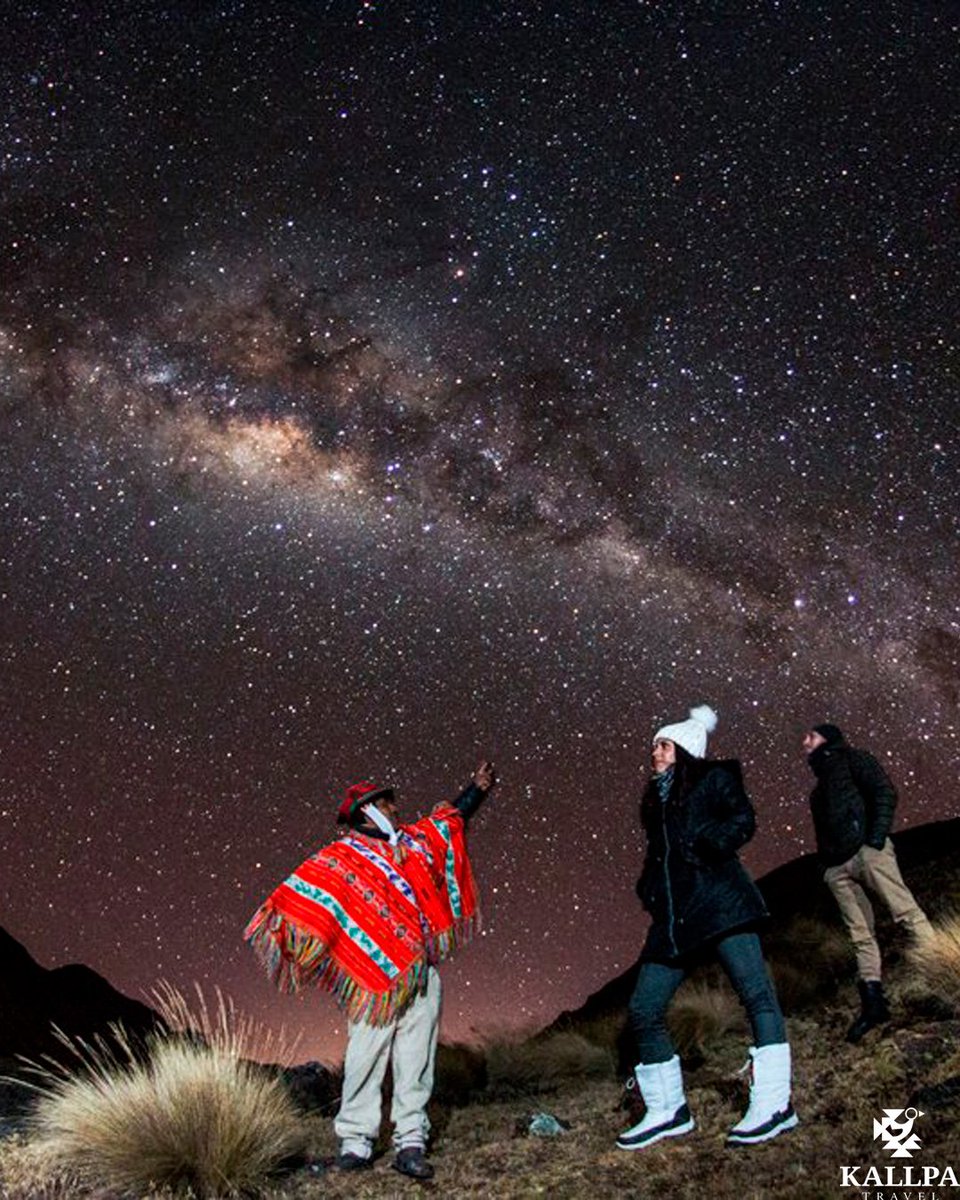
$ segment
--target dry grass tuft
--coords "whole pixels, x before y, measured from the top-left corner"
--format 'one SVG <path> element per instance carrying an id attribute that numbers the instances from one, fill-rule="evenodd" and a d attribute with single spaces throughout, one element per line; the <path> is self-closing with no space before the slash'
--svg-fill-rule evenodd
<path id="1" fill-rule="evenodd" d="M 767 944 L 768 962 L 781 1006 L 785 1013 L 792 1014 L 819 1005 L 835 993 L 841 980 L 850 975 L 854 962 L 852 943 L 841 928 L 807 915 L 798 915 L 792 919 L 781 935 Z"/>
<path id="2" fill-rule="evenodd" d="M 591 1043 L 608 1051 L 613 1055 L 617 1053 L 618 1047 L 625 1025 L 626 1017 L 623 1011 L 616 1011 L 577 1021 L 575 1031 Z"/>
<path id="3" fill-rule="evenodd" d="M 441 1043 L 437 1050 L 433 1099 L 435 1103 L 457 1106 L 465 1105 L 485 1090 L 488 1080 L 486 1058 L 484 1052 L 479 1048 L 461 1043 Z"/>
<path id="4" fill-rule="evenodd" d="M 908 958 L 917 969 L 930 991 L 947 1002 L 955 1012 L 960 1012 L 960 913 L 942 917 L 934 926 L 932 936 L 919 940 L 907 952 Z"/>
<path id="5" fill-rule="evenodd" d="M 255 1025 L 238 1017 L 231 1004 L 218 995 L 217 1009 L 209 1011 L 198 990 L 199 1006 L 193 1011 L 182 996 L 169 987 L 156 997 L 169 1031 L 152 1037 L 145 1055 L 117 1028 L 112 1045 L 63 1042 L 74 1050 L 78 1062 L 74 1070 L 51 1061 L 33 1068 L 38 1101 L 30 1123 L 32 1156 L 52 1174 L 74 1176 L 79 1182 L 141 1193 L 159 1185 L 200 1197 L 230 1196 L 262 1190 L 271 1171 L 302 1149 L 302 1127 L 291 1100 L 279 1079 L 244 1057 L 252 1052 L 277 1052 L 277 1039 L 264 1039 Z"/>
<path id="6" fill-rule="evenodd" d="M 543 1038 L 522 1042 L 500 1042 L 487 1047 L 488 1092 L 495 1094 L 534 1094 L 555 1089 L 567 1081 L 592 1079 L 611 1076 L 614 1068 L 611 1053 L 574 1032 L 558 1032 Z"/>
<path id="7" fill-rule="evenodd" d="M 742 1025 L 745 1018 L 739 1001 L 727 986 L 718 986 L 698 980 L 683 982 L 668 1012 L 668 1026 L 682 1058 L 701 1057 L 709 1045 L 714 1043 L 727 1032 Z"/>
<path id="8" fill-rule="evenodd" d="M 29 1153 L 19 1137 L 8 1137 L 0 1141 L 0 1196 L 5 1200 L 75 1200 L 76 1190 L 71 1180 L 46 1173 Z"/>

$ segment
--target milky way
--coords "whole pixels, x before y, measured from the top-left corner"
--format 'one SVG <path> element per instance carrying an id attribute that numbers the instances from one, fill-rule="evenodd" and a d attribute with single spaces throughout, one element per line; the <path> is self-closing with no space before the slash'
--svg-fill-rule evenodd
<path id="1" fill-rule="evenodd" d="M 332 827 L 338 796 L 358 777 L 394 782 L 410 817 L 460 788 L 481 756 L 495 759 L 503 781 L 472 829 L 487 929 L 447 972 L 448 1035 L 545 1022 L 634 960 L 644 932 L 633 884 L 643 855 L 635 808 L 652 729 L 705 700 L 721 713 L 712 752 L 742 757 L 761 827 L 745 858 L 756 873 L 811 848 L 801 730 L 828 718 L 884 757 L 901 787 L 901 824 L 954 814 L 958 760 L 957 166 L 957 7 L 948 4 L 770 3 L 732 6 L 415 4 L 127 6 L 119 17 L 89 4 L 14 17 L 0 80 L 10 101 L 0 140 L 0 225 L 6 286 L 0 306 L 0 651 L 5 702 L 0 724 L 0 921 L 46 963 L 85 960 L 133 994 L 161 979 L 225 987 L 250 1012 L 304 1031 L 304 1053 L 338 1054 L 343 1024 L 326 998 L 275 998 L 239 934 L 258 902 Z"/>

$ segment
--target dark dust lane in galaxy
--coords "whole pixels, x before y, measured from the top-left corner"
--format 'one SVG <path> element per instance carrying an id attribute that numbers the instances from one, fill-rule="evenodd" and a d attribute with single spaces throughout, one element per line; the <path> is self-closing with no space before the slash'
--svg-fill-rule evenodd
<path id="1" fill-rule="evenodd" d="M 0 144 L 2 533 L 0 774 L 1 922 L 46 963 L 85 960 L 134 995 L 160 978 L 224 986 L 246 1010 L 305 1031 L 303 1054 L 337 1054 L 341 1022 L 328 999 L 278 1000 L 239 935 L 260 899 L 332 830 L 333 809 L 347 783 L 366 777 L 398 783 L 409 816 L 456 792 L 482 755 L 496 759 L 503 781 L 472 831 L 487 930 L 447 974 L 447 1033 L 544 1023 L 634 960 L 644 925 L 632 888 L 642 855 L 635 807 L 652 729 L 704 700 L 721 713 L 713 752 L 743 756 L 761 827 L 746 857 L 757 873 L 811 848 L 802 728 L 830 718 L 881 755 L 902 787 L 902 824 L 956 813 L 958 752 L 957 402 L 958 12 L 955 4 L 774 2 L 741 4 L 279 4 L 30 6 L 11 19 L 0 79 L 9 101 Z"/>

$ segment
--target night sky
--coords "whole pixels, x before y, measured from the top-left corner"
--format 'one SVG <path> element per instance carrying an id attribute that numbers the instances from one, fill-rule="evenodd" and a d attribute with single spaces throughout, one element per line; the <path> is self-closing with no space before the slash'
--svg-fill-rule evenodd
<path id="1" fill-rule="evenodd" d="M 265 894 L 334 832 L 333 813 L 347 784 L 365 778 L 396 785 L 409 818 L 456 794 L 482 757 L 494 759 L 502 779 L 470 835 L 486 913 L 486 933 L 445 970 L 447 1035 L 543 1024 L 631 963 L 645 925 L 633 888 L 643 855 L 636 810 L 654 728 L 705 701 L 720 712 L 711 753 L 742 757 L 760 828 L 744 859 L 757 874 L 811 848 L 803 728 L 830 719 L 884 759 L 901 788 L 900 827 L 957 814 L 960 650 L 958 356 L 960 5 L 934 2 L 560 3 L 23 4 L 5 18 L 0 137 L 0 922 L 47 965 L 84 960 L 134 996 L 160 979 L 222 987 L 248 1012 L 305 1033 L 300 1056 L 340 1054 L 343 1023 L 329 997 L 280 1000 L 240 935 Z"/>

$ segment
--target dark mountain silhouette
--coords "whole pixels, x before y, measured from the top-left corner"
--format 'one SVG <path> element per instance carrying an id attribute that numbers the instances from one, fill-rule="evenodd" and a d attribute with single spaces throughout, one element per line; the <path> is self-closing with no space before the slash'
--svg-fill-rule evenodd
<path id="1" fill-rule="evenodd" d="M 767 959 L 797 960 L 797 922 L 819 923 L 825 929 L 843 930 L 836 905 L 822 878 L 823 869 L 813 853 L 783 864 L 757 881 L 771 915 L 762 932 Z M 903 876 L 926 913 L 934 920 L 943 907 L 957 904 L 960 869 L 960 817 L 913 827 L 892 835 Z M 639 967 L 639 961 L 590 995 L 580 1008 L 563 1012 L 544 1033 L 567 1028 L 624 1011 L 634 987 Z M 887 949 L 891 932 L 882 904 L 876 904 L 879 931 Z"/>
<path id="2" fill-rule="evenodd" d="M 77 963 L 49 970 L 40 966 L 17 940 L 0 927 L 0 1059 L 22 1055 L 34 1059 L 43 1054 L 56 1055 L 63 1050 L 53 1032 L 54 1025 L 69 1036 L 87 1040 L 108 1035 L 111 1023 L 121 1023 L 133 1037 L 142 1037 L 161 1022 L 159 1016 L 146 1005 L 123 995 L 92 969 Z"/>

